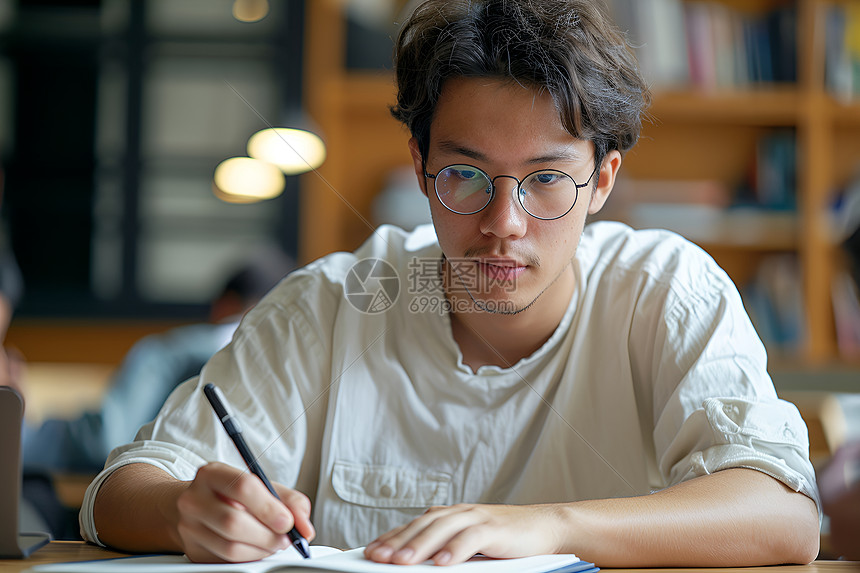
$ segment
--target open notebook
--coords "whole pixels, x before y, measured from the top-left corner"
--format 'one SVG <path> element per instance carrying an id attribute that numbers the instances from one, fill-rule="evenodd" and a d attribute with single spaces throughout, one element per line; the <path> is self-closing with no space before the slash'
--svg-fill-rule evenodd
<path id="1" fill-rule="evenodd" d="M 362 548 L 344 551 L 322 546 L 311 546 L 312 559 L 305 560 L 292 548 L 277 553 L 261 561 L 235 564 L 202 564 L 192 563 L 183 556 L 160 555 L 140 556 L 73 563 L 62 563 L 41 565 L 31 568 L 28 573 L 199 573 L 207 572 L 220 573 L 254 573 L 316 571 L 363 573 L 409 573 L 413 572 L 456 573 L 591 573 L 599 570 L 591 563 L 582 561 L 573 555 L 544 555 L 514 559 L 491 559 L 476 557 L 463 564 L 441 567 L 430 564 L 409 566 L 380 564 L 365 560 Z"/>
<path id="2" fill-rule="evenodd" d="M 39 532 L 20 532 L 19 527 L 19 517 L 22 486 L 21 445 L 21 428 L 23 420 L 23 399 L 10 387 L 0 386 L 0 558 L 25 558 L 33 551 L 46 544 L 51 538 L 50 534 Z"/>

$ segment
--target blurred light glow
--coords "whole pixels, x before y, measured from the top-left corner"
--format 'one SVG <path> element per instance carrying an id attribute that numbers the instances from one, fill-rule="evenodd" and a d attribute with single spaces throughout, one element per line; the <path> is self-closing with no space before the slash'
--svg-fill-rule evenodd
<path id="1" fill-rule="evenodd" d="M 249 23 L 256 22 L 265 18 L 269 11 L 269 5 L 268 0 L 235 0 L 233 5 L 232 12 L 235 19 L 240 21 Z"/>
<path id="2" fill-rule="evenodd" d="M 284 173 L 291 175 L 303 173 L 317 168 L 322 164 L 326 156 L 325 146 L 321 138 L 315 134 L 304 130 L 289 128 L 269 128 L 257 132 L 249 139 L 247 149 L 250 156 L 278 166 Z"/>
<path id="3" fill-rule="evenodd" d="M 225 160 L 218 165 L 214 172 L 213 190 L 216 196 L 223 200 L 234 203 L 249 203 L 274 198 L 282 193 L 285 185 L 284 175 L 277 166 L 260 160 L 246 157 L 234 157 Z"/>

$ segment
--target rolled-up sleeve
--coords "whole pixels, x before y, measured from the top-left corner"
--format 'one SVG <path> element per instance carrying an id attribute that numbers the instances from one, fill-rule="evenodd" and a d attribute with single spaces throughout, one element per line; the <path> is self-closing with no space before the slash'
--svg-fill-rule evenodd
<path id="1" fill-rule="evenodd" d="M 763 472 L 813 499 L 821 512 L 813 466 L 810 462 L 807 428 L 795 405 L 778 398 L 766 368 L 766 352 L 745 311 L 737 290 L 723 272 L 715 267 L 698 278 L 695 290 L 671 290 L 665 308 L 665 322 L 660 334 L 661 343 L 655 346 L 655 362 L 659 364 L 654 390 L 655 443 L 660 474 L 668 485 L 729 468 L 749 468 Z"/>
<path id="2" fill-rule="evenodd" d="M 665 469 L 672 483 L 730 468 L 741 467 L 759 470 L 779 480 L 792 489 L 807 495 L 819 503 L 813 470 L 808 458 L 808 443 L 807 430 L 795 406 L 791 403 L 779 400 L 752 400 L 740 398 L 707 398 L 701 408 L 692 413 L 685 422 L 678 437 L 666 451 L 664 461 L 679 460 Z M 681 451 L 686 435 L 701 435 L 707 437 L 700 446 L 685 452 Z"/>
<path id="3" fill-rule="evenodd" d="M 105 469 L 100 472 L 89 486 L 79 515 L 80 531 L 84 540 L 104 546 L 100 540 L 94 523 L 93 512 L 96 495 L 108 477 L 119 468 L 133 463 L 143 463 L 155 466 L 177 479 L 185 481 L 193 479 L 199 467 L 207 462 L 187 449 L 168 442 L 141 440 L 115 449 L 107 461 Z M 148 428 L 144 427 L 138 437 L 148 432 Z"/>

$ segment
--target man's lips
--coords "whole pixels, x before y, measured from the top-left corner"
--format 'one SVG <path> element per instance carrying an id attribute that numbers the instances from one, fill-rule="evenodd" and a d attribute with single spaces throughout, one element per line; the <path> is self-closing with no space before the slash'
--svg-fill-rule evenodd
<path id="1" fill-rule="evenodd" d="M 521 275 L 529 267 L 513 259 L 482 259 L 475 261 L 479 269 L 487 276 L 491 279 L 497 281 L 510 281 Z"/>

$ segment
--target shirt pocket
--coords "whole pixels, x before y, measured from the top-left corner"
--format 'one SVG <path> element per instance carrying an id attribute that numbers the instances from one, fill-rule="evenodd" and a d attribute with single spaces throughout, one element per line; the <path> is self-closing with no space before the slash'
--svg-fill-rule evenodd
<path id="1" fill-rule="evenodd" d="M 332 485 L 335 492 L 342 500 L 355 504 L 380 508 L 424 508 L 447 503 L 451 479 L 450 475 L 442 473 L 395 466 L 361 464 L 336 460 L 333 468 Z"/>

